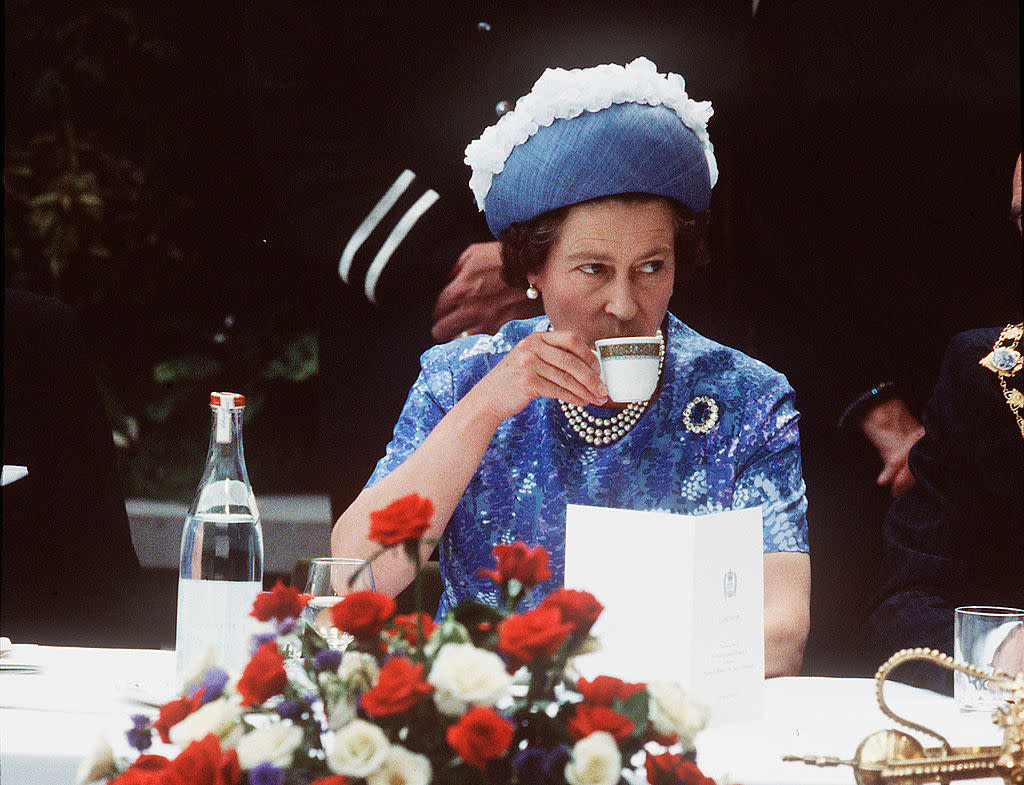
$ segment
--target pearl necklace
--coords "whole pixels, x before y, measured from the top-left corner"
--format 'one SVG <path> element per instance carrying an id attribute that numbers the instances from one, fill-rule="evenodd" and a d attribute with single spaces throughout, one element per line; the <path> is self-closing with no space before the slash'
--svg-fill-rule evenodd
<path id="1" fill-rule="evenodd" d="M 611 417 L 603 418 L 591 414 L 582 407 L 559 399 L 559 405 L 571 428 L 582 439 L 593 446 L 605 446 L 616 442 L 629 432 L 649 406 L 651 400 L 629 403 L 623 411 Z M 665 354 L 665 342 L 660 328 L 656 334 L 660 339 L 658 373 L 660 383 Z"/>

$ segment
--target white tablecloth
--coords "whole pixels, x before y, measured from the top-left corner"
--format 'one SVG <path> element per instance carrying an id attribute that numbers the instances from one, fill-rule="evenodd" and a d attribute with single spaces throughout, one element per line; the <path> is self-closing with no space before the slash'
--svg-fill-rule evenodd
<path id="1" fill-rule="evenodd" d="M 157 710 L 132 700 L 133 695 L 144 697 L 153 692 L 155 698 L 171 689 L 174 669 L 174 651 L 29 646 L 15 645 L 14 650 L 3 658 L 3 663 L 28 663 L 40 665 L 40 671 L 33 673 L 0 672 L 0 784 L 5 785 L 62 785 L 74 782 L 79 762 L 92 752 L 101 734 L 108 736 L 116 755 L 130 753 L 123 733 L 131 726 L 130 716 L 135 713 L 156 714 Z"/>
<path id="2" fill-rule="evenodd" d="M 170 689 L 174 665 L 174 652 L 147 650 L 91 649 L 65 647 L 19 646 L 2 661 L 39 664 L 39 673 L 0 672 L 0 782 L 4 785 L 72 784 L 79 762 L 92 751 L 100 734 L 106 735 L 117 753 L 129 753 L 124 737 L 132 713 L 156 714 L 156 710 L 132 700 L 136 697 L 158 697 Z M 869 733 L 894 725 L 877 708 L 870 679 L 785 678 L 766 681 L 766 716 L 748 722 L 709 728 L 698 736 L 698 762 L 704 772 L 721 783 L 728 779 L 748 785 L 853 785 L 850 768 L 817 768 L 781 761 L 782 754 L 817 754 L 851 758 L 859 742 Z M 891 682 L 885 689 L 891 708 L 946 735 L 953 745 L 998 744 L 1002 734 L 985 715 L 961 715 L 950 698 Z M 926 747 L 935 744 L 927 737 L 917 736 Z"/>

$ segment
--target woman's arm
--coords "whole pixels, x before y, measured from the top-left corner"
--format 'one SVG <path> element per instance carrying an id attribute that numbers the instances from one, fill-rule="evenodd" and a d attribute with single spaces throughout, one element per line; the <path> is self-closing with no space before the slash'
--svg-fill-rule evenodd
<path id="1" fill-rule="evenodd" d="M 808 554 L 796 552 L 776 552 L 764 554 L 765 667 L 767 677 L 794 675 L 800 670 L 809 629 L 810 566 Z"/>
<path id="2" fill-rule="evenodd" d="M 597 359 L 577 335 L 563 332 L 533 333 L 522 340 L 440 420 L 428 436 L 403 463 L 374 485 L 364 489 L 338 520 L 332 532 L 331 545 L 333 555 L 367 558 L 379 547 L 368 538 L 370 513 L 411 492 L 431 499 L 435 512 L 425 538 L 438 540 L 474 475 L 500 423 L 539 396 L 558 398 L 582 405 L 599 404 L 607 398 L 597 370 Z M 393 549 L 374 562 L 375 588 L 393 596 L 406 587 L 413 577 L 413 567 L 400 549 Z M 423 545 L 423 557 L 428 556 L 431 546 Z"/>
<path id="3" fill-rule="evenodd" d="M 809 627 L 810 567 L 808 553 L 805 486 L 801 468 L 798 423 L 799 416 L 793 404 L 794 392 L 781 376 L 770 379 L 765 393 L 748 398 L 750 430 L 745 431 L 751 451 L 737 478 L 735 494 L 749 506 L 760 504 L 764 520 L 764 604 L 766 677 L 793 675 L 800 670 Z"/>

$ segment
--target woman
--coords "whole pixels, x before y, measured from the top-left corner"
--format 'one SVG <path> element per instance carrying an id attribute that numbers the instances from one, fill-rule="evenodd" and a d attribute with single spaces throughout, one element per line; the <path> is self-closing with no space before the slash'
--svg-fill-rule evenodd
<path id="1" fill-rule="evenodd" d="M 653 64 L 641 58 L 625 67 L 609 65 L 577 71 L 548 70 L 511 112 L 466 149 L 472 187 L 492 232 L 502 241 L 503 275 L 543 301 L 545 316 L 507 324 L 494 336 L 465 337 L 428 350 L 388 449 L 363 492 L 340 518 L 332 534 L 333 553 L 368 556 L 376 547 L 367 540 L 369 513 L 412 491 L 432 499 L 436 511 L 427 537 L 439 539 L 443 592 L 439 614 L 466 598 L 494 602 L 494 588 L 476 572 L 490 563 L 493 544 L 518 540 L 547 547 L 554 577 L 534 591 L 534 601 L 561 584 L 564 568 L 565 506 L 570 503 L 699 514 L 723 509 L 761 505 L 764 517 L 766 669 L 770 676 L 798 671 L 807 634 L 809 581 L 804 494 L 793 392 L 783 377 L 758 362 L 699 336 L 666 311 L 677 273 L 694 261 L 697 215 L 707 209 L 717 170 L 706 127 L 711 105 L 688 99 L 679 76 L 658 74 Z M 661 331 L 663 357 L 659 387 L 651 401 L 619 408 L 609 401 L 591 347 L 601 337 L 655 335 Z M 375 562 L 375 581 L 385 592 L 396 594 L 412 579 L 411 565 L 395 550 Z"/>

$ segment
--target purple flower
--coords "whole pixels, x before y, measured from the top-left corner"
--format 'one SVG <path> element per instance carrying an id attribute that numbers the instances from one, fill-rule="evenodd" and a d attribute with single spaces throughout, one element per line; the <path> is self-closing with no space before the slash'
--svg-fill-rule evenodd
<path id="1" fill-rule="evenodd" d="M 228 673 L 223 669 L 216 667 L 212 667 L 203 672 L 201 679 L 200 684 L 204 691 L 201 701 L 202 705 L 208 703 L 220 697 L 229 679 Z"/>
<path id="2" fill-rule="evenodd" d="M 284 700 L 276 706 L 275 711 L 282 719 L 289 719 L 295 721 L 299 721 L 303 713 L 307 710 L 308 706 L 298 701 L 292 700 Z"/>
<path id="3" fill-rule="evenodd" d="M 563 781 L 563 773 L 570 756 L 570 752 L 567 746 L 561 745 L 553 749 L 548 749 L 537 747 L 529 747 L 516 754 L 513 762 L 521 781 L 527 785 L 554 785 Z"/>
<path id="4" fill-rule="evenodd" d="M 137 714 L 131 717 L 134 726 L 126 732 L 126 737 L 130 746 L 142 753 L 151 747 L 152 743 L 152 731 L 150 718 L 145 715 Z"/>
<path id="5" fill-rule="evenodd" d="M 288 618 L 278 620 L 277 625 L 277 632 L 278 636 L 281 636 L 289 634 L 293 632 L 297 629 L 297 620 L 293 617 L 286 617 Z"/>
<path id="6" fill-rule="evenodd" d="M 275 632 L 259 633 L 252 636 L 250 643 L 250 655 L 254 655 L 262 644 L 270 642 L 275 642 L 278 636 L 276 630 Z"/>
<path id="7" fill-rule="evenodd" d="M 266 762 L 259 764 L 250 770 L 248 779 L 249 785 L 283 785 L 284 781 L 284 771 L 270 763 Z"/>
<path id="8" fill-rule="evenodd" d="M 342 658 L 342 652 L 337 650 L 329 649 L 324 649 L 316 654 L 313 659 L 313 664 L 317 671 L 321 672 L 326 671 L 336 671 L 340 665 Z"/>

